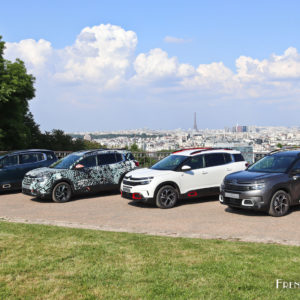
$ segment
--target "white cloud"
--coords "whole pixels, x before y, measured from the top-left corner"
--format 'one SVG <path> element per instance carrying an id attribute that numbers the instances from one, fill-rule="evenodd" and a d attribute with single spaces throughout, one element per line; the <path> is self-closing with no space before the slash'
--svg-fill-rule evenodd
<path id="1" fill-rule="evenodd" d="M 125 76 L 130 66 L 137 42 L 136 34 L 132 31 L 126 31 L 120 27 L 107 24 L 109 25 L 103 25 L 84 28 L 76 39 L 75 44 L 60 51 L 60 56 L 63 62 L 63 68 L 56 74 L 56 78 L 68 81 L 79 82 L 83 81 L 94 82 L 100 82 L 104 84 L 108 82 Z"/>
<path id="2" fill-rule="evenodd" d="M 5 54 L 8 59 L 14 60 L 15 58 L 19 58 L 26 62 L 27 67 L 29 72 L 39 73 L 45 66 L 47 61 L 52 54 L 53 50 L 50 42 L 42 39 L 36 42 L 35 40 L 31 39 L 26 39 L 28 40 L 23 40 L 18 43 L 6 43 L 6 47 Z"/>
<path id="3" fill-rule="evenodd" d="M 300 75 L 300 55 L 296 48 L 290 47 L 281 55 L 272 54 L 269 58 L 259 60 L 251 57 L 241 56 L 236 60 L 236 71 L 225 66 L 223 62 L 213 62 L 209 64 L 201 64 L 197 67 L 179 62 L 177 57 L 169 57 L 167 52 L 159 48 L 151 49 L 146 53 L 135 54 L 138 39 L 135 32 L 123 29 L 119 26 L 102 24 L 98 26 L 84 28 L 79 34 L 73 44 L 61 49 L 54 49 L 49 41 L 42 40 L 36 41 L 31 39 L 23 40 L 18 43 L 7 43 L 5 54 L 7 58 L 12 60 L 18 57 L 25 61 L 28 70 L 34 74 L 39 82 L 43 82 L 43 89 L 56 87 L 56 93 L 67 94 L 77 103 L 84 102 L 91 98 L 96 102 L 104 98 L 103 93 L 112 93 L 105 95 L 105 99 L 113 99 L 116 95 L 120 98 L 130 101 L 131 97 L 144 98 L 145 93 L 151 94 L 153 90 L 166 94 L 181 90 L 181 95 L 188 95 L 182 99 L 198 98 L 192 95 L 208 94 L 217 99 L 224 97 L 234 99 L 284 97 L 291 95 L 295 96 L 300 95 L 299 85 Z M 186 40 L 166 36 L 165 40 L 169 42 L 182 41 Z"/>
<path id="4" fill-rule="evenodd" d="M 169 36 L 167 36 L 164 38 L 164 42 L 168 43 L 172 43 L 179 44 L 191 42 L 191 39 L 186 39 L 175 37 Z"/>

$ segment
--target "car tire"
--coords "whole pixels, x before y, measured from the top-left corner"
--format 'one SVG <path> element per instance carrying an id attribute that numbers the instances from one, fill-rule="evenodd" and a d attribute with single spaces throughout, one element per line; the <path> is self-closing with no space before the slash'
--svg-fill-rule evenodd
<path id="1" fill-rule="evenodd" d="M 290 197 L 288 193 L 282 190 L 278 190 L 280 191 L 275 192 L 272 197 L 270 203 L 269 211 L 269 215 L 273 216 L 274 217 L 280 217 L 286 215 L 289 210 L 290 204 Z"/>
<path id="2" fill-rule="evenodd" d="M 163 185 L 158 191 L 156 195 L 156 206 L 163 209 L 171 208 L 175 206 L 177 202 L 178 198 L 178 192 L 173 186 L 169 185 Z"/>
<path id="3" fill-rule="evenodd" d="M 56 184 L 52 192 L 52 199 L 54 202 L 61 203 L 68 202 L 70 199 L 72 195 L 72 193 L 71 186 L 66 182 L 61 182 L 57 184 Z"/>

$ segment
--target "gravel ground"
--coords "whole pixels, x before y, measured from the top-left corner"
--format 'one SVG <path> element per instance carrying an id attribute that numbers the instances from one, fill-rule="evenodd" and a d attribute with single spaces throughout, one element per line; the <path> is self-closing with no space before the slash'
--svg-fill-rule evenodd
<path id="1" fill-rule="evenodd" d="M 67 203 L 60 204 L 49 201 L 39 200 L 20 193 L 2 193 L 0 197 L 0 219 L 15 222 L 39 224 L 49 224 L 53 225 L 111 231 L 140 233 L 180 237 L 207 238 L 231 240 L 251 241 L 267 243 L 275 243 L 300 246 L 300 206 L 291 209 L 291 213 L 286 216 L 279 218 L 270 217 L 264 213 L 240 210 L 233 210 L 222 205 L 217 201 L 217 197 L 204 198 L 192 201 L 181 201 L 175 208 L 164 210 L 146 204 L 133 202 L 122 198 L 116 193 L 104 193 L 86 197 L 78 197 Z"/>

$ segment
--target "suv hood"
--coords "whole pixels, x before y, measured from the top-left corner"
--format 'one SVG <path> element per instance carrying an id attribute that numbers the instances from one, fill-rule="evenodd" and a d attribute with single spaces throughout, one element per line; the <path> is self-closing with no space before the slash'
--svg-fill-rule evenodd
<path id="1" fill-rule="evenodd" d="M 268 173 L 256 172 L 252 172 L 245 170 L 246 171 L 241 171 L 230 174 L 225 177 L 226 178 L 224 179 L 229 181 L 234 180 L 238 182 L 239 183 L 250 183 L 258 181 L 262 181 L 270 179 L 274 179 L 274 177 L 282 176 L 282 173 Z"/>
<path id="2" fill-rule="evenodd" d="M 130 172 L 125 175 L 125 177 L 129 177 L 130 176 L 134 178 L 152 177 L 160 176 L 164 176 L 169 174 L 175 171 L 165 170 L 156 170 L 152 169 L 144 168 L 142 169 L 137 169 Z"/>
<path id="3" fill-rule="evenodd" d="M 30 171 L 26 173 L 26 176 L 35 177 L 50 176 L 57 173 L 61 173 L 64 169 L 57 169 L 44 167 L 42 168 L 38 168 Z"/>

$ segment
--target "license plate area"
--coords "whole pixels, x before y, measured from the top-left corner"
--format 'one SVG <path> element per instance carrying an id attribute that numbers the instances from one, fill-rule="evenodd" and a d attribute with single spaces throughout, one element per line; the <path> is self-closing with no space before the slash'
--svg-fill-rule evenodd
<path id="1" fill-rule="evenodd" d="M 128 187 L 124 187 L 123 185 L 123 191 L 126 192 L 130 192 L 131 190 L 132 189 Z"/>
<path id="2" fill-rule="evenodd" d="M 240 199 L 240 195 L 238 194 L 225 192 L 225 197 L 236 199 Z"/>

